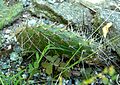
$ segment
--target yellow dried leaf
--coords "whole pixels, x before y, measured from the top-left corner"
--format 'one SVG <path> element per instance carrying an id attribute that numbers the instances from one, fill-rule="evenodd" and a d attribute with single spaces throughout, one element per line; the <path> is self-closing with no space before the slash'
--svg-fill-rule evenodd
<path id="1" fill-rule="evenodd" d="M 112 25 L 112 22 L 108 23 L 102 28 L 104 38 L 106 38 L 108 31 L 109 33 L 109 29 Z"/>

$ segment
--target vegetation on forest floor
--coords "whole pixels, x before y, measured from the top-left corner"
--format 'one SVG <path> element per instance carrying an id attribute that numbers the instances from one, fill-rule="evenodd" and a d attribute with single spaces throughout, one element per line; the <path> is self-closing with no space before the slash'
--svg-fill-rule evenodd
<path id="1" fill-rule="evenodd" d="M 83 27 L 84 27 L 82 31 L 84 34 L 77 33 L 78 29 L 77 31 L 68 30 L 70 26 L 68 24 L 65 29 L 65 27 L 58 27 L 58 23 L 56 24 L 38 24 L 34 26 L 29 27 L 29 26 L 25 24 L 16 31 L 12 35 L 17 38 L 17 41 L 21 47 L 22 51 L 21 53 L 17 53 L 23 58 L 21 65 L 18 69 L 17 68 L 18 72 L 14 72 L 7 75 L 2 73 L 4 72 L 0 72 L 0 84 L 5 85 L 16 85 L 21 84 L 19 85 L 32 84 L 39 84 L 43 83 L 45 84 L 58 85 L 56 84 L 62 85 L 64 79 L 68 80 L 72 78 L 76 78 L 80 81 L 76 84 L 83 85 L 88 85 L 93 83 L 97 84 L 98 83 L 106 85 L 115 84 L 119 82 L 117 82 L 118 76 L 118 67 L 115 67 L 116 64 L 115 59 L 113 60 L 108 56 L 106 56 L 106 52 L 107 53 L 113 54 L 109 52 L 108 52 L 107 48 L 109 45 L 106 38 L 108 31 L 108 29 L 112 26 L 104 27 L 108 25 L 106 25 L 102 28 L 106 31 L 97 29 L 95 29 L 99 27 L 103 21 L 96 16 L 93 21 L 92 24 L 92 29 L 86 30 L 84 25 Z M 21 3 L 18 3 L 12 6 L 4 6 L 3 2 L 1 0 L 0 2 L 0 8 L 2 7 L 6 9 L 0 9 L 0 29 L 2 29 L 5 27 L 9 28 L 8 27 L 15 23 L 14 21 L 19 18 L 23 10 Z M 6 57 L 9 55 L 11 60 L 18 60 L 13 58 L 16 58 L 15 54 L 12 55 L 11 53 L 7 55 L 2 54 L 5 49 L 2 48 L 2 32 L 0 35 L 0 46 L 2 50 L 1 50 L 0 54 L 1 58 Z M 35 78 L 35 75 L 40 75 L 43 74 L 47 75 L 47 79 L 46 77 L 45 80 L 40 80 L 41 76 Z M 78 27 L 73 25 L 72 27 L 73 29 L 75 28 L 79 29 L 79 25 Z M 13 50 L 14 53 L 18 51 L 14 50 Z M 10 56 L 14 56 L 12 59 Z M 110 64 L 107 63 L 110 62 Z"/>

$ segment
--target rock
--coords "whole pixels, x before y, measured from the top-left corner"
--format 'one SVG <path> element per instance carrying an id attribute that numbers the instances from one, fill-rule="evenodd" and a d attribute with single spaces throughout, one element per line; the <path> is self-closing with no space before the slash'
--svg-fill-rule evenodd
<path id="1" fill-rule="evenodd" d="M 118 55 L 120 56 L 120 43 L 119 43 L 120 42 L 120 19 L 119 18 L 120 17 L 120 12 L 117 12 L 115 11 L 114 13 L 112 10 L 108 10 L 106 9 L 106 10 L 101 10 L 100 15 L 101 18 L 102 18 L 105 20 L 108 18 L 107 22 L 112 22 L 113 23 L 113 27 L 110 30 L 108 37 L 109 40 L 111 40 L 111 41 L 109 42 L 111 44 L 114 51 L 116 51 Z M 111 16 L 108 18 L 108 17 L 111 14 Z M 112 40 L 111 40 L 112 39 Z"/>
<path id="2" fill-rule="evenodd" d="M 37 22 L 37 21 L 38 20 L 32 19 L 28 21 L 28 27 L 35 27 L 35 26 Z"/>
<path id="3" fill-rule="evenodd" d="M 2 68 L 2 69 L 6 69 L 10 68 L 10 65 L 6 63 L 3 63 Z"/>
<path id="4" fill-rule="evenodd" d="M 22 73 L 22 78 L 25 79 L 27 79 L 28 75 L 29 74 L 24 73 L 23 75 Z"/>
<path id="5" fill-rule="evenodd" d="M 101 2 L 97 3 L 89 2 L 93 0 L 91 0 L 87 1 L 89 0 L 74 0 L 76 3 L 81 3 L 88 7 L 89 8 L 94 9 L 96 10 L 96 14 L 100 15 L 97 17 L 101 18 L 106 22 L 112 22 L 113 24 L 113 26 L 110 30 L 107 36 L 107 39 L 110 40 L 107 44 L 110 43 L 108 44 L 112 45 L 112 49 L 117 52 L 117 53 L 120 57 L 120 42 L 119 44 L 120 40 L 119 38 L 120 36 L 120 18 L 119 20 L 120 14 L 120 10 L 118 6 L 119 2 L 119 0 L 118 1 L 116 0 L 101 0 Z M 72 2 L 73 0 L 69 1 Z"/>
<path id="6" fill-rule="evenodd" d="M 34 84 L 36 82 L 33 80 L 28 80 L 29 85 L 30 84 Z"/>
<path id="7" fill-rule="evenodd" d="M 18 0 L 22 2 L 25 7 L 26 7 L 30 5 L 30 1 L 32 0 Z"/>
<path id="8" fill-rule="evenodd" d="M 95 8 L 108 8 L 108 10 L 110 6 L 118 2 L 115 0 L 68 0 L 69 3 L 74 3 L 81 4 L 82 6 L 82 4 L 86 6 L 86 7 Z"/>
<path id="9" fill-rule="evenodd" d="M 84 8 L 86 7 L 79 5 L 81 4 L 73 4 L 65 2 L 63 2 L 59 4 L 52 4 L 45 2 L 47 1 L 41 1 L 43 2 L 39 1 L 35 1 L 37 2 L 33 2 L 33 3 L 35 6 L 34 10 L 32 10 L 30 11 L 38 16 L 40 16 L 41 13 L 45 15 L 45 16 L 51 20 L 56 21 L 61 23 L 66 24 L 69 22 L 73 23 L 78 24 L 78 23 L 82 25 L 82 24 L 84 20 L 86 25 L 87 25 L 89 24 L 91 19 L 92 19 L 92 16 L 89 10 L 90 9 Z"/>
<path id="10" fill-rule="evenodd" d="M 12 52 L 10 55 L 10 59 L 11 61 L 15 61 L 19 59 L 19 55 L 15 52 Z"/>

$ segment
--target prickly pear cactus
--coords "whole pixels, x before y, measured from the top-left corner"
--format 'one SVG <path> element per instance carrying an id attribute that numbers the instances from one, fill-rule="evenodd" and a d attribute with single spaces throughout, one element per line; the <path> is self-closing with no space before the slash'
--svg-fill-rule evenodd
<path id="1" fill-rule="evenodd" d="M 6 25 L 10 24 L 11 23 L 15 20 L 18 19 L 18 18 L 23 10 L 23 7 L 21 3 L 18 3 L 12 6 L 8 7 L 4 5 L 3 7 L 2 5 L 2 10 L 0 7 L 0 29 L 1 29 Z"/>
<path id="2" fill-rule="evenodd" d="M 30 29 L 32 28 L 28 28 L 21 33 L 21 39 L 19 38 L 18 40 L 20 43 L 22 38 L 23 41 L 22 42 L 24 43 L 23 45 L 24 49 L 31 50 L 31 51 L 35 51 L 36 49 L 40 49 L 42 52 L 42 48 L 43 50 L 44 48 L 48 43 L 48 41 L 52 43 L 55 47 L 59 48 L 59 50 L 57 50 L 61 53 L 60 54 L 64 53 L 69 55 L 73 55 L 74 52 L 80 48 L 79 52 L 77 53 L 80 54 L 84 49 L 85 54 L 89 54 L 92 53 L 93 47 L 94 49 L 97 48 L 97 45 L 90 44 L 90 41 L 89 41 L 85 39 L 81 36 L 78 36 L 80 35 L 74 32 L 68 32 L 66 29 L 62 28 L 58 28 L 54 26 L 44 25 L 40 25 L 39 27 L 32 29 L 34 28 Z"/>

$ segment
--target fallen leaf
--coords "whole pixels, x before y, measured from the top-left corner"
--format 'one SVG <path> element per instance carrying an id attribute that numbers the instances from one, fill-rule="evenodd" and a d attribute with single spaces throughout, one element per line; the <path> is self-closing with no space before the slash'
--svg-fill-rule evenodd
<path id="1" fill-rule="evenodd" d="M 112 22 L 108 23 L 102 28 L 104 38 L 106 38 L 108 31 L 109 33 L 109 29 L 112 25 Z"/>

